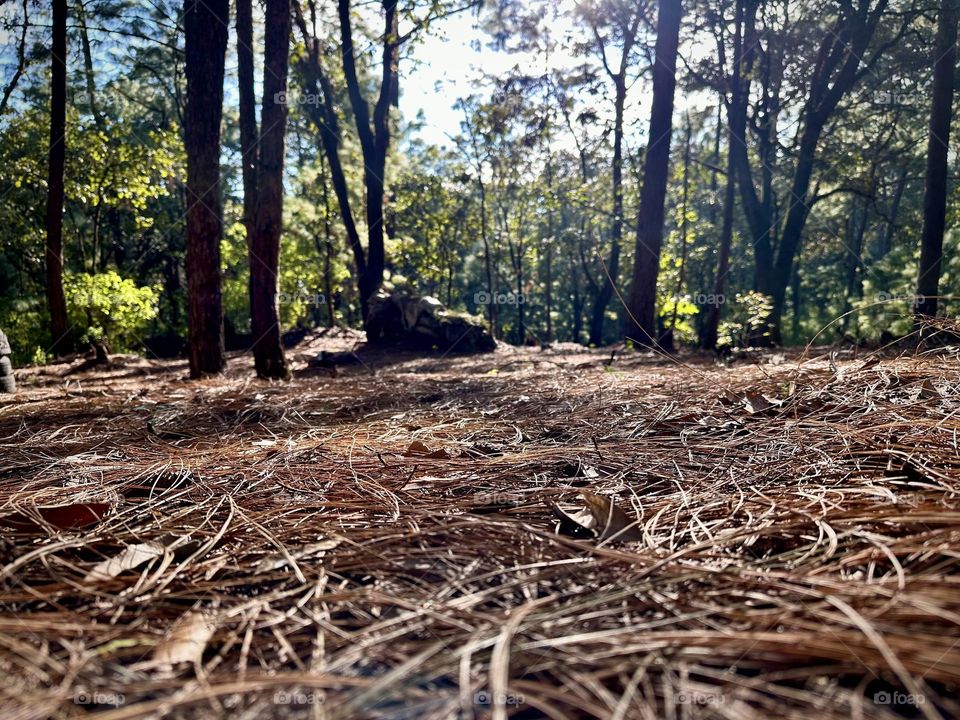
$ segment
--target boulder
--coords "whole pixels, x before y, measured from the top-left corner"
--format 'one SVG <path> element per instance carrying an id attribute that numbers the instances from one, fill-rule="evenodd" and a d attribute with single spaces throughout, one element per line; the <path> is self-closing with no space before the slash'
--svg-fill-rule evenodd
<path id="1" fill-rule="evenodd" d="M 380 292 L 370 301 L 366 326 L 367 339 L 370 343 L 382 345 L 389 344 L 426 349 L 462 352 L 487 352 L 495 349 L 496 344 L 482 319 L 468 314 L 448 310 L 435 298 L 428 296 L 418 296 L 400 292 L 389 294 Z"/>
<path id="2" fill-rule="evenodd" d="M 16 389 L 16 385 L 11 362 L 8 356 L 12 351 L 8 340 L 4 333 L 0 330 L 0 393 L 13 393 Z"/>

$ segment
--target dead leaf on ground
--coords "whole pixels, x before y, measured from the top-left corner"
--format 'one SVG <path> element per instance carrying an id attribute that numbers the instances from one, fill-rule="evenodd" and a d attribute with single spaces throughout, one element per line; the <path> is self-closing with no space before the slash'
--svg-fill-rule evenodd
<path id="1" fill-rule="evenodd" d="M 152 658 L 147 664 L 153 667 L 170 667 L 184 663 L 200 664 L 206 646 L 216 629 L 217 623 L 215 616 L 210 613 L 201 611 L 189 611 L 178 619 L 167 635 L 155 649 Z"/>
<path id="2" fill-rule="evenodd" d="M 64 505 L 36 507 L 27 512 L 16 512 L 0 518 L 0 525 L 17 530 L 33 532 L 43 531 L 44 523 L 65 531 L 87 527 L 101 521 L 113 507 L 112 503 L 100 502 L 89 502 L 87 503 L 75 503 Z"/>
<path id="3" fill-rule="evenodd" d="M 562 509 L 555 503 L 550 502 L 549 505 L 554 514 L 558 519 L 556 530 L 559 534 L 571 537 L 585 539 L 595 538 L 597 534 L 595 529 L 597 521 L 586 507 L 577 513 L 569 513 Z"/>
<path id="4" fill-rule="evenodd" d="M 582 496 L 596 521 L 599 532 L 599 539 L 603 540 L 611 538 L 625 542 L 642 540 L 642 533 L 636 525 L 637 521 L 607 498 L 589 492 L 581 491 Z"/>
<path id="5" fill-rule="evenodd" d="M 403 457 L 425 457 L 431 459 L 449 459 L 451 455 L 444 449 L 439 449 L 432 452 L 422 441 L 416 440 L 410 444 Z"/>
<path id="6" fill-rule="evenodd" d="M 607 498 L 581 490 L 581 494 L 588 507 L 574 513 L 567 512 L 554 503 L 549 504 L 559 521 L 557 530 L 560 534 L 582 538 L 596 538 L 600 540 L 613 539 L 617 541 L 629 542 L 642 540 L 642 533 L 636 525 L 637 521 Z"/>
<path id="7" fill-rule="evenodd" d="M 108 580 L 117 576 L 127 570 L 131 570 L 165 553 L 165 548 L 160 543 L 151 543 L 128 544 L 120 554 L 97 563 L 85 576 L 83 582 L 87 583 Z"/>

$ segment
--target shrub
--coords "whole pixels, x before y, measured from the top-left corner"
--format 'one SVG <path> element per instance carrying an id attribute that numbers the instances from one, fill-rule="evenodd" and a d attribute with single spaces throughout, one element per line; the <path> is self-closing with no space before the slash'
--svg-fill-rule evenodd
<path id="1" fill-rule="evenodd" d="M 64 284 L 69 321 L 74 329 L 82 329 L 81 340 L 94 346 L 100 355 L 108 348 L 116 351 L 137 349 L 142 335 L 148 323 L 156 317 L 159 294 L 154 287 L 138 287 L 132 280 L 124 278 L 113 270 L 97 274 L 73 274 L 65 277 Z"/>

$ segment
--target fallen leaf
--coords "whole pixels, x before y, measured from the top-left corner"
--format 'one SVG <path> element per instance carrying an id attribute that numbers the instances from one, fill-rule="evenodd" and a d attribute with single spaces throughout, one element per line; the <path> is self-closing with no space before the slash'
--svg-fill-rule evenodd
<path id="1" fill-rule="evenodd" d="M 940 393 L 930 378 L 926 378 L 921 384 L 919 394 L 919 398 L 925 399 L 940 398 Z"/>
<path id="2" fill-rule="evenodd" d="M 596 538 L 596 521 L 592 514 L 586 508 L 575 514 L 568 513 L 552 502 L 549 504 L 558 521 L 556 529 L 559 534 L 576 538 Z"/>
<path id="3" fill-rule="evenodd" d="M 775 405 L 765 396 L 760 393 L 754 392 L 747 392 L 743 399 L 743 404 L 749 413 L 754 414 L 764 412 Z"/>
<path id="4" fill-rule="evenodd" d="M 171 666 L 183 663 L 200 664 L 206 646 L 216 629 L 217 624 L 214 615 L 200 611 L 189 611 L 180 617 L 166 637 L 155 649 L 150 664 L 154 666 Z"/>
<path id="5" fill-rule="evenodd" d="M 418 440 L 414 440 L 409 446 L 404 455 L 405 457 L 409 457 L 428 454 L 430 452 L 428 447 L 422 442 Z"/>
<path id="6" fill-rule="evenodd" d="M 44 523 L 63 530 L 77 529 L 92 525 L 102 520 L 113 506 L 109 503 L 91 503 L 76 503 L 65 505 L 35 507 L 30 513 L 16 512 L 0 518 L 0 525 L 18 530 L 35 531 L 41 531 Z M 43 522 L 38 522 L 35 512 Z"/>
<path id="7" fill-rule="evenodd" d="M 620 508 L 607 498 L 592 493 L 581 491 L 582 496 L 596 521 L 599 532 L 599 539 L 603 540 L 611 538 L 625 542 L 642 540 L 643 536 L 636 524 L 636 519 L 632 519 Z"/>
<path id="8" fill-rule="evenodd" d="M 164 553 L 165 549 L 160 543 L 141 543 L 126 546 L 124 550 L 118 555 L 100 562 L 89 571 L 84 578 L 83 583 L 91 583 L 110 579 L 115 577 L 127 570 L 131 570 Z"/>
<path id="9" fill-rule="evenodd" d="M 404 454 L 405 457 L 417 457 L 421 456 L 432 459 L 449 459 L 450 455 L 444 448 L 432 451 L 421 441 L 415 439 L 410 445 Z"/>

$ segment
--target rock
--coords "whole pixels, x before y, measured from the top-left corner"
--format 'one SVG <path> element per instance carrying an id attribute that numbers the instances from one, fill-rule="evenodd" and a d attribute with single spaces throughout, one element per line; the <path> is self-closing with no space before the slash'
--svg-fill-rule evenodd
<path id="1" fill-rule="evenodd" d="M 367 339 L 372 344 L 392 344 L 445 351 L 470 352 L 487 352 L 495 349 L 496 344 L 482 319 L 468 314 L 449 311 L 435 298 L 427 296 L 417 296 L 399 292 L 388 294 L 380 292 L 371 300 L 366 325 Z"/>
<path id="2" fill-rule="evenodd" d="M 16 389 L 15 379 L 11 362 L 7 356 L 12 352 L 8 339 L 2 331 L 0 331 L 0 393 L 13 393 Z"/>

